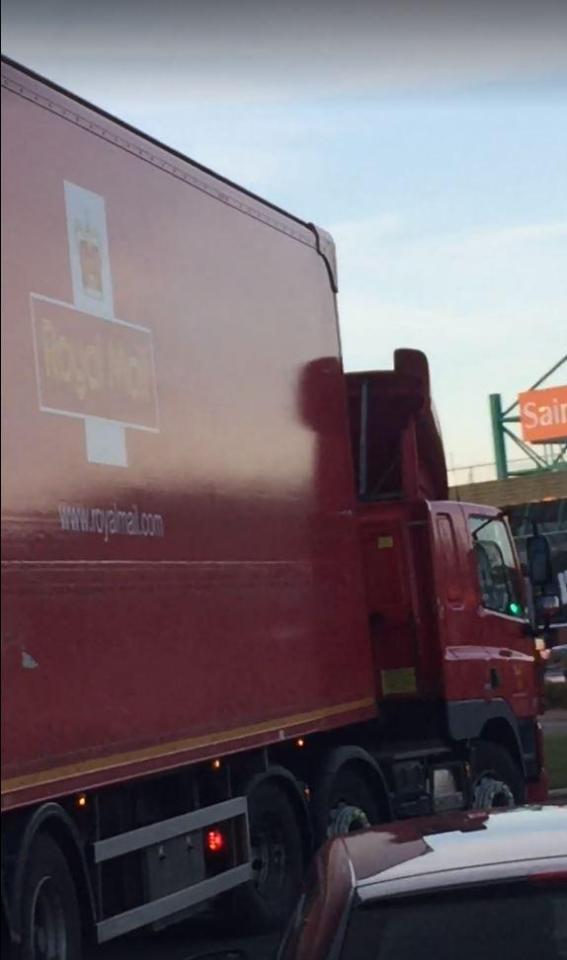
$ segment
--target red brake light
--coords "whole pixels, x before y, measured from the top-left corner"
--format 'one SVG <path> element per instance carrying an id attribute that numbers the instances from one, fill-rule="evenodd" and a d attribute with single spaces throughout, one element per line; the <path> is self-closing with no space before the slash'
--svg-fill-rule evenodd
<path id="1" fill-rule="evenodd" d="M 530 882 L 535 883 L 563 883 L 567 882 L 567 870 L 558 870 L 556 871 L 551 871 L 533 874 L 529 878 Z"/>
<path id="2" fill-rule="evenodd" d="M 207 834 L 207 849 L 212 853 L 221 852 L 225 847 L 225 836 L 218 830 L 210 830 Z"/>

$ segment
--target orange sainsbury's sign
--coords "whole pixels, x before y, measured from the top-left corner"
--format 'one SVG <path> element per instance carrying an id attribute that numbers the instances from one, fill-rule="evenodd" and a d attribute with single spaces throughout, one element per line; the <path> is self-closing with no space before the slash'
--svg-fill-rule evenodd
<path id="1" fill-rule="evenodd" d="M 547 443 L 567 440 L 567 385 L 539 390 L 533 390 L 519 394 L 518 399 L 523 440 L 530 443 Z"/>

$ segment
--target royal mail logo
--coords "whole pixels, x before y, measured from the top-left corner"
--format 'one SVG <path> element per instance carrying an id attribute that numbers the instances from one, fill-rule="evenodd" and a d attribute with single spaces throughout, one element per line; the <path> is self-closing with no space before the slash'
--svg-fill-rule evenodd
<path id="1" fill-rule="evenodd" d="M 32 308 L 37 358 L 37 368 L 41 410 L 48 412 L 108 420 L 128 427 L 157 429 L 157 421 L 151 335 L 150 331 L 115 321 L 111 322 L 78 311 L 70 305 L 32 295 Z"/>
<path id="2" fill-rule="evenodd" d="M 42 412 L 83 419 L 85 425 L 86 455 L 89 462 L 123 466 L 128 466 L 126 431 L 132 429 L 159 432 L 159 420 L 152 336 L 150 329 L 115 318 L 104 198 L 74 184 L 64 182 L 70 266 L 74 300 L 72 304 L 35 294 L 30 295 L 39 403 Z"/>

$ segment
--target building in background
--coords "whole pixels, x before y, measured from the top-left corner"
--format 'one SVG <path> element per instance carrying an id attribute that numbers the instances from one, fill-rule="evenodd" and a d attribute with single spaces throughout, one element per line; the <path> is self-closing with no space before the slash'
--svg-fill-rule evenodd
<path id="1" fill-rule="evenodd" d="M 549 586 L 560 598 L 561 610 L 557 620 L 567 625 L 567 385 L 557 381 L 567 370 L 567 353 L 527 390 L 520 393 L 505 409 L 500 394 L 490 395 L 490 412 L 495 462 L 449 470 L 451 499 L 500 507 L 507 514 L 522 563 L 526 562 L 526 540 L 533 533 L 538 532 L 547 535 L 553 553 L 554 583 Z M 509 449 L 512 445 L 522 453 L 521 459 L 509 457 Z"/>

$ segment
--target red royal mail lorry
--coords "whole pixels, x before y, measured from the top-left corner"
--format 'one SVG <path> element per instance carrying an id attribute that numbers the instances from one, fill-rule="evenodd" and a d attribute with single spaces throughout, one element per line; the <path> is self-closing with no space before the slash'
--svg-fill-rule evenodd
<path id="1" fill-rule="evenodd" d="M 337 277 L 332 239 L 325 232 L 275 207 L 8 61 L 2 67 L 3 162 L 2 423 L 2 905 L 4 929 L 26 957 L 78 958 L 81 938 L 109 939 L 141 926 L 163 924 L 213 901 L 222 913 L 264 927 L 281 922 L 292 904 L 310 851 L 326 836 L 396 817 L 454 808 L 511 804 L 546 796 L 538 716 L 540 691 L 521 574 L 506 523 L 497 510 L 449 501 L 444 455 L 431 402 L 426 358 L 415 351 L 398 350 L 392 370 L 345 375 L 341 362 L 336 310 Z"/>

